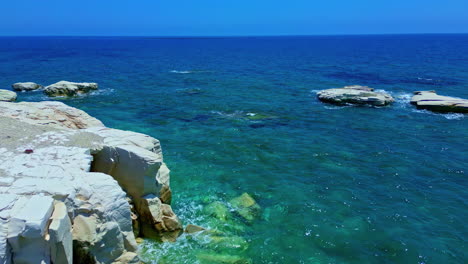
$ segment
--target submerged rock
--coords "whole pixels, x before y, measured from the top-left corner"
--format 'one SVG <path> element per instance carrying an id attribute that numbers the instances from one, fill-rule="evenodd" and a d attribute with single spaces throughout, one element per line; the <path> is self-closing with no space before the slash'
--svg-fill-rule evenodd
<path id="1" fill-rule="evenodd" d="M 188 89 L 183 89 L 176 92 L 181 93 L 189 95 L 195 95 L 204 93 L 204 91 L 202 89 L 198 88 L 186 88 Z"/>
<path id="2" fill-rule="evenodd" d="M 146 135 L 104 127 L 100 121 L 79 110 L 59 102 L 15 103 L 0 102 L 0 130 L 2 134 L 0 141 L 0 263 L 73 263 L 138 263 L 137 249 L 132 220 L 152 232 L 140 232 L 145 236 L 149 235 L 162 236 L 168 231 L 181 230 L 182 226 L 169 205 L 169 170 L 163 162 L 159 141 Z M 24 149 L 34 149 L 30 154 L 24 153 Z M 134 207 L 129 202 L 129 196 Z"/>
<path id="3" fill-rule="evenodd" d="M 54 84 L 45 87 L 44 92 L 47 95 L 51 97 L 62 96 L 74 96 L 90 92 L 92 90 L 97 90 L 98 88 L 98 84 L 96 83 L 80 83 L 64 81 L 61 81 Z"/>
<path id="4" fill-rule="evenodd" d="M 240 196 L 235 198 L 230 201 L 231 204 L 238 214 L 248 221 L 252 221 L 253 220 L 257 217 L 259 213 L 261 208 L 260 207 L 253 198 L 248 193 L 244 193 Z"/>
<path id="5" fill-rule="evenodd" d="M 366 105 L 379 106 L 384 106 L 394 102 L 393 97 L 387 93 L 383 92 L 377 92 L 372 88 L 365 86 L 353 85 L 355 86 L 346 86 L 342 88 L 335 88 L 331 89 L 323 90 L 317 93 L 318 99 L 324 102 L 329 103 L 341 105 L 350 104 Z"/>
<path id="6" fill-rule="evenodd" d="M 215 201 L 204 208 L 205 213 L 216 218 L 220 220 L 225 221 L 229 218 L 230 213 L 229 210 L 226 205 L 221 202 L 217 201 Z"/>
<path id="7" fill-rule="evenodd" d="M 243 251 L 247 249 L 249 245 L 247 241 L 243 238 L 239 236 L 211 236 L 211 246 L 213 246 L 218 249 L 232 249 L 236 250 Z"/>
<path id="8" fill-rule="evenodd" d="M 468 113 L 468 100 L 459 98 L 446 96 L 442 96 L 438 95 L 435 91 L 416 91 L 411 99 L 411 104 L 415 105 L 419 109 L 424 109 L 436 112 L 440 112 L 447 113 L 445 112 L 462 113 Z"/>
<path id="9" fill-rule="evenodd" d="M 33 82 L 19 82 L 21 83 L 16 83 L 12 85 L 13 90 L 18 91 L 31 91 L 43 88 L 43 86 Z"/>
<path id="10" fill-rule="evenodd" d="M 190 224 L 188 225 L 187 225 L 185 229 L 185 233 L 191 234 L 201 232 L 206 230 L 206 229 L 200 226 Z"/>
<path id="11" fill-rule="evenodd" d="M 9 102 L 16 101 L 17 95 L 15 92 L 7 90 L 0 89 L 0 101 L 4 101 Z"/>
<path id="12" fill-rule="evenodd" d="M 277 117 L 265 114 L 259 113 L 246 113 L 245 117 L 250 120 L 256 121 L 261 120 L 274 119 L 279 117 Z"/>
<path id="13" fill-rule="evenodd" d="M 251 264 L 252 262 L 251 260 L 240 256 L 234 255 L 220 254 L 212 252 L 206 252 L 208 253 L 203 253 L 197 254 L 197 259 L 203 264 L 211 264 L 215 263 L 222 264 Z"/>

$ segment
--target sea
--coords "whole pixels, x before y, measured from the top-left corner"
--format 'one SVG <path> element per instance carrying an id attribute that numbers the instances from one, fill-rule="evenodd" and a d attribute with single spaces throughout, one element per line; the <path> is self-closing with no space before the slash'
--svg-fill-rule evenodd
<path id="1" fill-rule="evenodd" d="M 58 100 L 80 109 L 101 120 L 106 126 L 148 134 L 160 140 L 166 162 L 171 170 L 172 207 L 185 225 L 192 224 L 204 227 L 207 231 L 194 234 L 183 234 L 173 243 L 146 239 L 140 246 L 140 257 L 147 263 L 202 263 L 357 263 L 468 263 L 468 177 L 468 114 L 441 114 L 417 109 L 409 103 L 413 91 L 434 90 L 440 95 L 468 98 L 468 34 L 428 34 L 420 35 L 287 36 L 280 37 L 179 37 L 175 38 L 141 37 L 0 37 L 0 89 L 11 89 L 12 83 L 29 81 L 47 85 L 63 80 L 79 82 L 98 82 L 99 91 L 73 98 L 49 98 L 40 91 L 19 93 L 18 101 Z M 316 94 L 319 90 L 362 84 L 390 93 L 396 102 L 387 107 L 335 106 L 317 101 Z M 255 201 L 256 208 L 248 218 L 234 206 L 232 200 L 245 193 Z"/>

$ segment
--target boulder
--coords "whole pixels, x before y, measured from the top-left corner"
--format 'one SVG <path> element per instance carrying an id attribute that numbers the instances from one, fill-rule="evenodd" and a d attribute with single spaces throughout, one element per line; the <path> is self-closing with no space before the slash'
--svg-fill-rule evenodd
<path id="1" fill-rule="evenodd" d="M 51 251 L 50 251 L 52 263 L 57 263 L 72 264 L 73 258 L 73 250 L 72 227 L 71 220 L 69 217 L 66 205 L 62 202 L 57 202 L 54 207 L 53 213 L 50 219 L 49 232 L 49 236 L 46 240 L 50 240 Z"/>
<path id="2" fill-rule="evenodd" d="M 58 102 L 22 103 L 0 102 L 0 172 L 0 263 L 118 263 L 138 263 L 137 248 L 134 231 L 135 221 L 147 232 L 139 232 L 145 236 L 163 236 L 168 233 L 168 240 L 174 240 L 182 229 L 180 222 L 168 203 L 170 197 L 169 170 L 163 161 L 161 148 L 158 140 L 142 134 L 107 128 L 98 120 L 79 110 Z"/>
<path id="3" fill-rule="evenodd" d="M 33 82 L 19 82 L 21 83 L 16 83 L 12 85 L 12 87 L 14 91 L 31 91 L 43 88 L 43 86 Z"/>
<path id="4" fill-rule="evenodd" d="M 0 102 L 2 101 L 11 102 L 16 101 L 17 95 L 15 92 L 7 90 L 0 89 Z"/>
<path id="5" fill-rule="evenodd" d="M 419 109 L 424 109 L 436 112 L 440 112 L 445 113 L 449 112 L 458 113 L 468 113 L 468 100 L 454 97 L 444 96 L 439 95 L 434 91 L 416 91 L 411 99 L 410 103 L 414 105 Z"/>
<path id="6" fill-rule="evenodd" d="M 182 230 L 182 225 L 179 219 L 173 212 L 171 207 L 167 204 L 163 204 L 159 198 L 153 195 L 147 195 L 140 198 L 136 204 L 140 215 L 140 224 L 141 222 L 140 232 L 144 237 L 157 238 L 169 241 L 174 241 L 178 237 Z M 167 232 L 172 233 L 165 236 L 162 234 Z"/>
<path id="7" fill-rule="evenodd" d="M 11 247 L 12 259 L 12 263 L 50 263 L 50 252 L 48 249 L 48 244 L 45 238 L 47 231 L 49 218 L 51 217 L 54 208 L 53 204 L 54 200 L 50 197 L 39 194 L 28 196 L 23 196 L 18 198 L 10 212 L 8 226 L 8 243 Z"/>
<path id="8" fill-rule="evenodd" d="M 99 89 L 98 88 L 98 84 L 96 83 L 80 83 L 64 81 L 61 81 L 54 84 L 45 87 L 44 92 L 47 95 L 52 97 L 61 96 L 74 96 L 90 92 L 90 91 Z"/>
<path id="9" fill-rule="evenodd" d="M 386 92 L 376 91 L 372 88 L 364 86 L 355 85 L 353 86 L 346 86 L 342 88 L 336 88 L 323 90 L 318 92 L 317 96 L 319 100 L 324 102 L 329 103 L 340 105 L 352 104 L 361 105 L 384 106 L 394 102 L 393 97 Z"/>

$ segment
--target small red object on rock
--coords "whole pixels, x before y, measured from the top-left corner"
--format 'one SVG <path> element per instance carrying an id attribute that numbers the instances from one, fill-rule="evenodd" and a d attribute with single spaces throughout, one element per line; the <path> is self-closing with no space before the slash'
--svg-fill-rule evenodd
<path id="1" fill-rule="evenodd" d="M 24 152 L 24 153 L 29 154 L 33 153 L 33 150 L 31 149 L 26 149 Z"/>

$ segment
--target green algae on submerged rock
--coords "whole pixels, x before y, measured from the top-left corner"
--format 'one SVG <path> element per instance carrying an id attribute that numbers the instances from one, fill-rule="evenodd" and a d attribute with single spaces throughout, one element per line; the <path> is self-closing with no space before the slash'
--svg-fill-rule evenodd
<path id="1" fill-rule="evenodd" d="M 229 217 L 230 219 L 230 214 L 229 210 L 226 205 L 221 202 L 217 201 L 215 201 L 204 208 L 205 213 L 212 216 L 220 220 L 226 221 Z"/>
<path id="2" fill-rule="evenodd" d="M 201 253 L 197 254 L 197 258 L 200 262 L 202 264 L 211 264 L 215 263 L 220 264 L 252 264 L 252 260 L 239 256 L 235 255 L 219 254 L 212 252 L 208 252 L 206 253 Z"/>
<path id="3" fill-rule="evenodd" d="M 190 224 L 188 225 L 187 225 L 184 231 L 184 232 L 189 234 L 198 233 L 206 230 L 206 229 L 200 226 L 195 225 L 191 224 Z"/>
<path id="4" fill-rule="evenodd" d="M 251 207 L 255 205 L 256 205 L 256 201 L 247 193 L 243 193 L 242 195 L 231 200 L 230 202 L 233 206 L 237 208 L 242 207 Z"/>
<path id="5" fill-rule="evenodd" d="M 261 208 L 260 207 L 253 198 L 252 196 L 251 196 L 247 193 L 243 193 L 242 195 L 231 200 L 230 202 L 233 207 L 238 214 L 245 219 L 249 221 L 253 221 L 259 214 Z"/>
<path id="6" fill-rule="evenodd" d="M 211 241 L 210 245 L 215 247 L 217 249 L 233 249 L 243 251 L 247 249 L 249 245 L 247 241 L 243 238 L 239 236 L 211 236 Z"/>
<path id="7" fill-rule="evenodd" d="M 254 121 L 258 120 L 273 119 L 278 117 L 267 115 L 268 114 L 254 113 L 247 113 L 244 117 L 250 120 L 254 120 Z"/>

